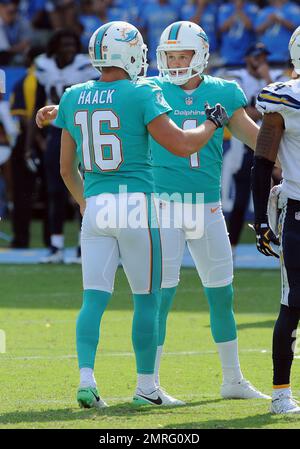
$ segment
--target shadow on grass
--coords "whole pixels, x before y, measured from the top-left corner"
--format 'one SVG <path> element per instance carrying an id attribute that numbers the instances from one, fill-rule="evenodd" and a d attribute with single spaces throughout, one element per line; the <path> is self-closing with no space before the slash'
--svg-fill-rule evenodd
<path id="1" fill-rule="evenodd" d="M 108 418 L 108 425 L 110 417 L 123 417 L 129 420 L 135 417 L 141 416 L 156 415 L 164 416 L 173 414 L 175 409 L 176 410 L 183 414 L 191 409 L 191 408 L 219 402 L 223 400 L 219 397 L 218 399 L 198 401 L 190 403 L 185 406 L 170 407 L 136 406 L 130 403 L 124 403 L 108 406 L 110 407 L 97 410 L 95 409 L 86 409 L 72 408 L 60 409 L 34 410 L 22 411 L 5 413 L 0 415 L 0 424 L 4 424 L 33 423 L 41 423 L 50 422 L 48 423 L 84 420 L 97 420 L 97 417 Z"/>
<path id="2" fill-rule="evenodd" d="M 275 324 L 275 320 L 268 320 L 264 321 L 258 322 L 253 322 L 237 324 L 237 328 L 239 332 L 240 331 L 246 329 L 252 329 L 269 328 L 273 329 L 273 328 Z M 205 327 L 209 329 L 210 329 L 210 325 L 206 325 Z"/>
<path id="3" fill-rule="evenodd" d="M 216 419 L 203 422 L 197 421 L 188 422 L 181 424 L 169 424 L 163 427 L 165 429 L 175 428 L 180 429 L 262 429 L 267 427 L 270 428 L 277 428 L 284 424 L 284 425 L 289 424 L 294 427 L 300 428 L 300 415 L 289 416 L 283 415 L 272 415 L 270 412 L 241 418 Z M 294 424 L 299 424 L 298 427 Z"/>
<path id="4" fill-rule="evenodd" d="M 238 324 L 237 325 L 238 330 L 249 329 L 254 328 L 252 329 L 267 328 L 273 328 L 275 324 L 275 319 L 273 320 L 269 320 L 258 322 L 254 322 Z"/>

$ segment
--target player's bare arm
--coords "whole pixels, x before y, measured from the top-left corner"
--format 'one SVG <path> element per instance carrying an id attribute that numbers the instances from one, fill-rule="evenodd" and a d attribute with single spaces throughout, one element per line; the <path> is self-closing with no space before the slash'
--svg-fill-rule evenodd
<path id="1" fill-rule="evenodd" d="M 269 113 L 264 115 L 262 125 L 258 134 L 257 143 L 255 151 L 255 156 L 263 158 L 275 163 L 277 157 L 279 146 L 284 130 L 284 120 L 280 113 Z"/>
<path id="2" fill-rule="evenodd" d="M 147 128 L 152 137 L 162 146 L 177 156 L 188 157 L 199 150 L 203 146 L 204 146 L 213 135 L 216 129 L 216 125 L 212 121 L 207 120 L 197 128 L 185 131 L 181 129 L 165 114 L 163 114 L 150 122 Z"/>
<path id="3" fill-rule="evenodd" d="M 244 108 L 238 108 L 234 113 L 230 119 L 228 125 L 227 125 L 229 129 L 234 136 L 245 144 L 252 149 L 255 150 L 259 128 L 257 124 L 252 120 L 246 112 Z"/>
<path id="4" fill-rule="evenodd" d="M 226 112 L 222 109 L 224 116 L 219 119 L 222 121 L 216 123 L 210 119 L 207 120 L 197 128 L 185 131 L 180 128 L 165 114 L 162 115 L 156 118 L 148 124 L 148 131 L 157 142 L 171 152 L 179 156 L 187 157 L 196 152 L 207 143 L 214 133 L 217 128 L 223 125 L 223 121 L 226 121 Z M 36 119 L 37 126 L 42 127 L 45 120 L 53 120 L 56 118 L 58 111 L 58 105 L 50 105 L 42 108 L 37 112 Z"/>
<path id="5" fill-rule="evenodd" d="M 60 166 L 60 173 L 65 184 L 72 196 L 78 204 L 80 208 L 81 213 L 83 214 L 85 207 L 85 200 L 83 196 L 83 182 L 78 170 L 76 156 L 76 144 L 69 132 L 65 129 L 62 130 L 61 143 Z"/>
<path id="6" fill-rule="evenodd" d="M 205 105 L 205 112 L 207 120 L 199 126 L 193 129 L 187 130 L 183 130 L 176 125 L 166 114 L 161 115 L 148 124 L 148 130 L 152 137 L 162 146 L 177 156 L 188 157 L 192 154 L 199 151 L 204 146 L 205 146 L 212 136 L 217 128 L 223 127 L 228 121 L 228 117 L 225 109 L 218 103 L 212 107 L 207 103 Z"/>

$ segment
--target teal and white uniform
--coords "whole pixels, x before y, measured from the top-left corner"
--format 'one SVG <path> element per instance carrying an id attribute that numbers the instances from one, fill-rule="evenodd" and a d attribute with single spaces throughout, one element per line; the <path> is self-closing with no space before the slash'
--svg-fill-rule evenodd
<path id="1" fill-rule="evenodd" d="M 113 82 L 92 81 L 73 86 L 66 90 L 61 100 L 56 124 L 68 131 L 76 143 L 77 156 L 84 170 L 84 195 L 87 201 L 87 207 L 83 218 L 82 231 L 82 264 L 84 289 L 93 289 L 112 292 L 115 274 L 120 257 L 133 293 L 147 293 L 160 289 L 161 263 L 160 238 L 158 229 L 151 228 L 149 210 L 153 211 L 151 194 L 154 190 L 153 178 L 147 128 L 148 123 L 158 116 L 171 110 L 162 95 L 161 89 L 152 81 L 145 80 L 135 83 L 128 80 L 121 80 Z M 140 204 L 142 217 L 140 221 L 147 224 L 136 229 L 125 223 L 124 219 L 129 216 L 135 204 Z M 130 194 L 136 195 L 130 201 Z"/>
<path id="2" fill-rule="evenodd" d="M 184 193 L 193 193 L 193 202 L 195 202 L 195 193 L 204 193 L 204 203 L 220 201 L 222 163 L 223 155 L 223 127 L 216 130 L 213 136 L 206 145 L 198 153 L 186 158 L 179 157 L 167 151 L 162 151 L 161 147 L 154 139 L 150 138 L 153 161 L 156 189 L 158 193 L 166 192 L 170 194 L 175 192 Z M 203 80 L 197 89 L 189 93 L 178 86 L 167 82 L 163 82 L 157 77 L 152 79 L 162 88 L 164 97 L 173 109 L 169 115 L 178 126 L 183 129 L 195 128 L 206 120 L 204 106 L 207 101 L 211 105 L 221 103 L 225 108 L 230 118 L 238 108 L 247 106 L 247 100 L 244 93 L 236 82 L 223 80 L 215 77 L 204 75 Z"/>
<path id="3" fill-rule="evenodd" d="M 150 152 L 148 146 L 148 137 L 147 124 L 159 115 L 170 111 L 170 107 L 164 102 L 160 89 L 153 81 L 143 80 L 135 84 L 128 80 L 121 80 L 113 82 L 107 82 L 91 81 L 68 88 L 61 99 L 56 124 L 68 130 L 77 145 L 77 156 L 85 172 L 84 185 L 84 194 L 85 198 L 102 193 L 119 193 L 119 186 L 126 185 L 128 192 L 140 192 L 149 193 L 154 191 Z"/>
<path id="4" fill-rule="evenodd" d="M 164 193 L 171 195 L 178 193 L 179 198 L 192 203 L 194 210 L 194 216 L 200 213 L 204 219 L 203 227 L 192 235 L 188 226 L 190 218 L 177 217 L 177 223 L 181 221 L 183 226 L 173 226 L 169 229 L 161 228 L 164 266 L 163 273 L 163 287 L 167 288 L 176 286 L 179 281 L 179 272 L 186 240 L 204 287 L 217 287 L 231 284 L 233 275 L 231 250 L 225 222 L 220 203 L 221 179 L 223 152 L 223 129 L 217 129 L 208 143 L 197 153 L 188 158 L 181 158 L 163 149 L 154 139 L 150 138 L 150 143 L 153 161 L 156 190 L 163 200 L 160 199 L 160 213 L 165 210 L 170 210 L 170 218 L 173 225 L 176 220 L 176 215 L 181 213 L 173 199 L 169 205 Z M 173 109 L 169 115 L 179 127 L 184 129 L 193 128 L 204 122 L 206 118 L 204 108 L 206 101 L 211 105 L 221 103 L 225 108 L 230 118 L 235 111 L 246 106 L 247 102 L 246 96 L 236 82 L 228 81 L 215 77 L 202 75 L 202 83 L 193 91 L 189 92 L 176 85 L 167 82 L 163 82 L 158 78 L 152 78 L 162 89 L 164 97 Z M 199 193 L 204 194 L 202 204 L 197 197 Z M 185 194 L 190 194 L 186 199 Z"/>

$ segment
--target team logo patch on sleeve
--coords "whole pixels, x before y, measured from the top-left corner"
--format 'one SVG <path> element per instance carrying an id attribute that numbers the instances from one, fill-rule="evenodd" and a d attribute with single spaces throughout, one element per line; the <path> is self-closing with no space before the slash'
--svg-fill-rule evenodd
<path id="1" fill-rule="evenodd" d="M 160 91 L 156 93 L 156 99 L 157 103 L 158 103 L 163 106 L 165 107 L 169 107 L 169 106 L 166 101 L 161 91 Z"/>

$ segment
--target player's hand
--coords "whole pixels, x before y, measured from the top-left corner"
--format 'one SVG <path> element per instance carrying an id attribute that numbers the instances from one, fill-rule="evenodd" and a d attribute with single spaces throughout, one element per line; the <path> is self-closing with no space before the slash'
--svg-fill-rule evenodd
<path id="1" fill-rule="evenodd" d="M 39 109 L 36 115 L 36 123 L 39 128 L 43 128 L 45 120 L 46 121 L 50 121 L 54 120 L 57 116 L 58 110 L 56 105 L 49 105 Z"/>
<path id="2" fill-rule="evenodd" d="M 212 107 L 206 102 L 205 105 L 205 112 L 207 120 L 209 120 L 213 122 L 217 128 L 221 128 L 228 123 L 229 119 L 229 118 L 226 111 L 224 107 L 219 103 Z"/>
<path id="3" fill-rule="evenodd" d="M 256 235 L 256 244 L 258 251 L 267 256 L 273 256 L 279 259 L 279 256 L 276 251 L 278 251 L 280 243 L 278 239 L 274 234 L 270 228 L 267 223 L 257 223 L 253 225 L 248 225 L 255 231 Z"/>

